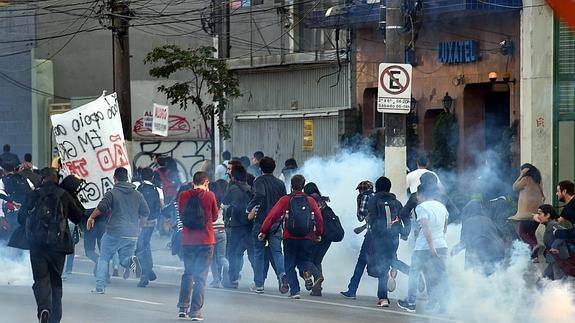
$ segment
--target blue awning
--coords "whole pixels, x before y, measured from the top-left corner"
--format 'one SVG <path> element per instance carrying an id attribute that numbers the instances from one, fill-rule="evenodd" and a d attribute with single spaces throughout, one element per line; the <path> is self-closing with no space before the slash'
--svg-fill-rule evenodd
<path id="1" fill-rule="evenodd" d="M 341 9 L 339 14 L 326 17 L 326 10 L 318 10 L 312 11 L 304 21 L 307 28 L 344 28 L 348 26 L 385 22 L 385 8 L 380 8 L 380 3 L 366 3 L 365 0 L 360 0 Z M 480 11 L 499 12 L 520 10 L 523 7 L 522 0 L 422 0 L 422 10 L 424 14 L 428 15 L 468 11 Z"/>

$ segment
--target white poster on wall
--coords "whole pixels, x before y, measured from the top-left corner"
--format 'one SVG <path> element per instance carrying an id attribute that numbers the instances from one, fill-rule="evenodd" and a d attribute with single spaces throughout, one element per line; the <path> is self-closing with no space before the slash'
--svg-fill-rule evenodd
<path id="1" fill-rule="evenodd" d="M 169 107 L 164 105 L 160 105 L 155 103 L 153 105 L 152 131 L 152 133 L 157 135 L 164 136 L 164 137 L 168 136 L 169 111 Z"/>
<path id="2" fill-rule="evenodd" d="M 130 163 L 126 149 L 116 92 L 99 98 L 87 104 L 65 113 L 51 116 L 54 134 L 65 174 L 73 174 L 86 180 L 86 187 L 79 195 L 81 201 L 86 209 L 95 208 L 105 193 L 114 186 L 113 175 L 116 168 L 125 167 L 131 175 Z"/>

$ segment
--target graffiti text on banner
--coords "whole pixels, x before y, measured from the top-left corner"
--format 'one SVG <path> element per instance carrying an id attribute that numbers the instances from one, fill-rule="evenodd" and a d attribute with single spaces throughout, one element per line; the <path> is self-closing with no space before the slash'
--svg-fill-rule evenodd
<path id="1" fill-rule="evenodd" d="M 130 162 L 127 155 L 118 105 L 115 93 L 110 95 L 101 97 L 85 105 L 65 113 L 51 116 L 53 126 L 53 132 L 57 142 L 58 151 L 61 158 L 62 166 L 66 173 L 76 175 L 86 180 L 86 187 L 80 194 L 81 200 L 86 208 L 94 208 L 102 197 L 104 193 L 113 187 L 113 173 L 117 167 L 126 167 L 130 173 Z"/>

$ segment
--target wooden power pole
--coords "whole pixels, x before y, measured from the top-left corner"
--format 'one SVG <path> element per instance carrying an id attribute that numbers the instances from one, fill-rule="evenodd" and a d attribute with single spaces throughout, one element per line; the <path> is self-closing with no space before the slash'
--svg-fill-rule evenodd
<path id="1" fill-rule="evenodd" d="M 393 192 L 402 200 L 406 193 L 406 168 L 407 162 L 406 151 L 406 119 L 405 114 L 392 114 L 386 113 L 384 117 L 385 141 L 385 175 L 391 180 Z M 385 63 L 398 63 L 403 64 L 405 61 L 405 38 L 402 32 L 403 26 L 403 16 L 401 8 L 402 0 L 386 0 L 386 26 L 385 32 L 386 38 Z"/>
<path id="2" fill-rule="evenodd" d="M 128 1 L 118 0 L 111 0 L 110 4 L 112 13 L 113 49 L 113 60 L 114 90 L 117 94 L 118 101 L 125 141 L 132 141 L 132 137 L 131 98 L 130 75 L 129 27 L 130 15 L 131 15 L 128 3 Z"/>

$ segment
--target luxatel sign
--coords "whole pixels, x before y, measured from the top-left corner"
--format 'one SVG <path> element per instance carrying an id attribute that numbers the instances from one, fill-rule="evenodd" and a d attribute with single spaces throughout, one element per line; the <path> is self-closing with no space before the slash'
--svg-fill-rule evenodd
<path id="1" fill-rule="evenodd" d="M 411 107 L 412 66 L 409 64 L 398 64 L 380 63 L 379 68 L 378 93 L 377 111 L 387 113 L 392 113 L 409 114 Z"/>
<path id="2" fill-rule="evenodd" d="M 474 40 L 465 40 L 459 41 L 440 42 L 438 46 L 438 59 L 440 63 L 447 64 L 451 64 L 470 63 L 478 61 L 480 59 L 479 48 L 478 42 Z"/>

